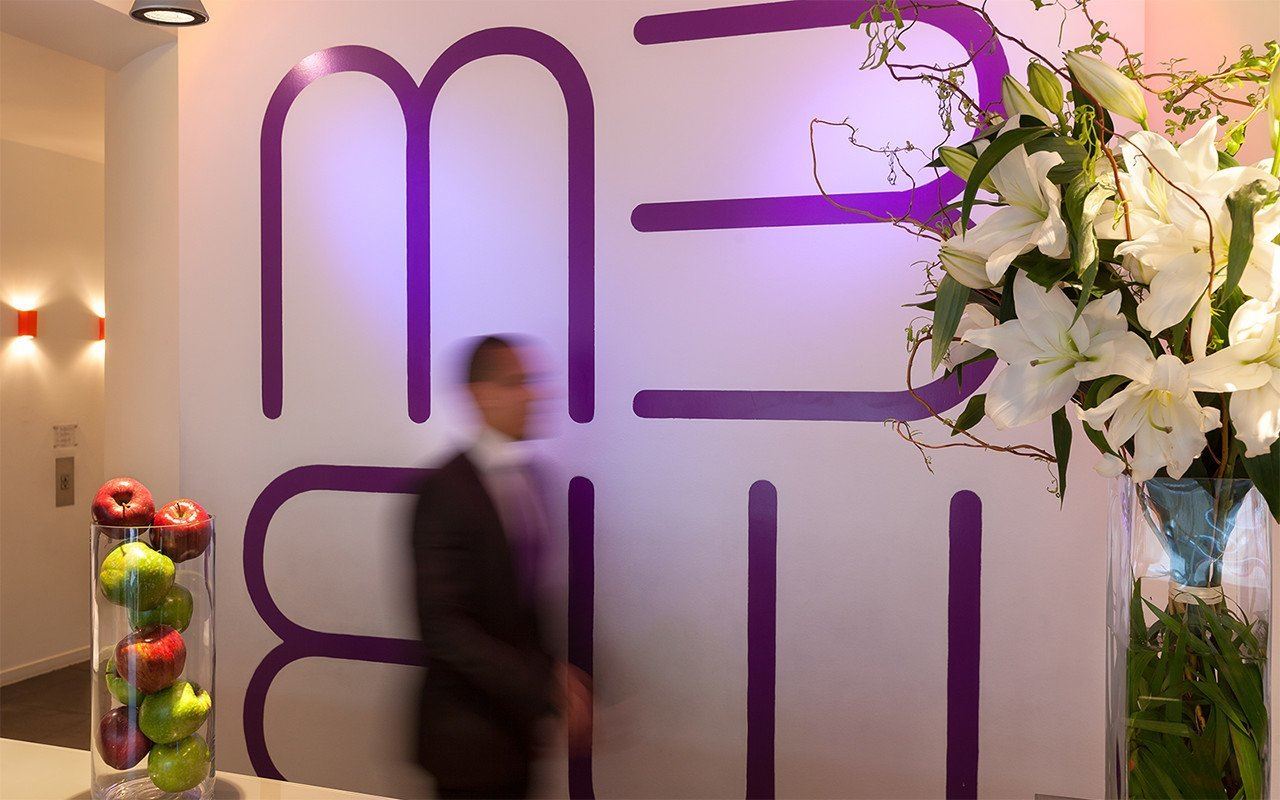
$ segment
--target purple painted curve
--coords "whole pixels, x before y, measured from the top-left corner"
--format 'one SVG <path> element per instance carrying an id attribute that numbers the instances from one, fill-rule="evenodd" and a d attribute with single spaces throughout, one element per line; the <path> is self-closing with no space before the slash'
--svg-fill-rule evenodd
<path id="1" fill-rule="evenodd" d="M 663 419 L 840 421 L 845 422 L 882 422 L 890 420 L 914 421 L 929 418 L 929 411 L 908 391 L 747 391 L 724 390 L 643 390 L 634 395 L 633 412 L 641 418 Z M 917 393 L 939 412 L 952 408 L 977 391 L 994 369 L 994 359 L 974 363 L 966 367 L 960 379 L 943 377 L 917 389 Z"/>
<path id="2" fill-rule="evenodd" d="M 748 642 L 746 800 L 773 800 L 775 793 L 777 578 L 778 497 L 775 485 L 761 479 L 750 487 L 748 498 L 748 561 L 747 638 Z"/>
<path id="3" fill-rule="evenodd" d="M 659 14 L 642 18 L 635 24 L 634 37 L 640 44 L 650 45 L 848 25 L 873 4 L 871 0 L 795 0 Z M 698 200 L 641 204 L 634 209 L 631 218 L 634 229 L 643 232 L 865 223 L 877 220 L 836 208 L 820 195 Z M 973 64 L 978 90 L 978 102 L 985 107 L 1000 108 L 1000 81 L 1009 71 L 1005 55 L 989 24 L 975 11 L 941 0 L 909 0 L 900 5 L 904 18 L 930 25 L 952 36 L 967 52 L 974 53 Z M 906 215 L 925 221 L 963 190 L 963 182 L 948 174 L 908 190 L 832 195 L 838 203 L 881 217 Z"/>
<path id="4" fill-rule="evenodd" d="M 976 800 L 978 792 L 981 608 L 982 501 L 974 492 L 965 490 L 955 494 L 951 501 L 949 526 L 950 535 L 948 623 L 946 800 Z"/>
<path id="5" fill-rule="evenodd" d="M 370 47 L 351 45 L 326 48 L 303 59 L 283 77 L 267 106 L 260 140 L 262 252 L 261 256 L 262 402 L 264 415 L 275 420 L 282 414 L 283 401 L 282 176 L 282 141 L 285 122 L 293 102 L 308 85 L 325 76 L 345 72 L 367 73 L 387 85 L 399 101 L 406 125 L 406 195 L 407 399 L 409 418 L 421 424 L 430 416 L 430 201 L 430 132 L 433 109 L 445 82 L 463 66 L 486 57 L 501 55 L 523 56 L 545 67 L 558 83 L 566 104 L 568 164 L 568 405 L 571 419 L 582 424 L 594 417 L 595 371 L 594 295 L 595 203 L 594 103 L 587 77 L 571 51 L 549 35 L 528 28 L 504 27 L 478 31 L 455 42 L 431 65 L 420 86 L 392 56 Z"/>
<path id="6" fill-rule="evenodd" d="M 282 641 L 256 667 L 247 687 L 244 701 L 243 722 L 247 750 L 256 775 L 286 780 L 270 757 L 265 731 L 265 704 L 269 688 L 280 671 L 295 661 L 317 657 L 417 666 L 426 664 L 425 654 L 420 641 L 324 632 L 305 627 L 288 618 L 272 597 L 265 575 L 265 543 L 271 521 L 284 504 L 300 494 L 317 491 L 393 494 L 413 494 L 431 469 L 364 466 L 308 465 L 292 469 L 272 480 L 254 502 L 247 519 L 243 545 L 243 568 L 249 597 L 260 617 Z"/>
<path id="7" fill-rule="evenodd" d="M 568 491 L 568 586 L 567 661 L 589 676 L 593 676 L 595 567 L 594 558 L 594 486 L 590 480 L 579 475 L 570 480 Z M 568 793 L 570 800 L 594 800 L 593 759 L 589 745 L 586 754 L 568 756 Z"/>

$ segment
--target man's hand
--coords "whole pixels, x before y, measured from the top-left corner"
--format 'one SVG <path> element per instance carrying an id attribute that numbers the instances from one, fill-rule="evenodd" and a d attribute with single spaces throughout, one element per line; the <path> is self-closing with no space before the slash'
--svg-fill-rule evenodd
<path id="1" fill-rule="evenodd" d="M 586 755 L 590 749 L 593 720 L 591 679 L 582 670 L 563 662 L 556 666 L 556 682 L 561 692 L 558 704 L 566 724 L 568 753 L 572 756 Z"/>

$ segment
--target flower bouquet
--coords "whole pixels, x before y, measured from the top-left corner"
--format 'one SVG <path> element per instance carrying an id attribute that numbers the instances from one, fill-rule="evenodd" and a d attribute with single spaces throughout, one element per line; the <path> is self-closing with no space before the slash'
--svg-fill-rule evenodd
<path id="1" fill-rule="evenodd" d="M 1150 69 L 1080 2 L 1055 4 L 1082 13 L 1089 23 L 1090 42 L 1050 58 L 999 28 L 983 8 L 954 1 L 990 23 L 992 40 L 1024 52 L 1030 59 L 1026 83 L 1004 76 L 1001 108 L 984 108 L 965 92 L 963 63 L 935 67 L 892 63 L 919 10 L 911 4 L 886 0 L 872 5 L 853 26 L 870 32 L 867 65 L 934 86 L 946 115 L 958 109 L 979 133 L 963 145 L 939 147 L 932 168 L 949 170 L 964 181 L 963 195 L 926 221 L 906 215 L 888 221 L 938 242 L 924 301 L 913 304 L 931 316 L 910 330 L 911 361 L 927 345 L 932 368 L 953 374 L 994 357 L 999 370 L 986 393 L 973 396 L 956 419 L 944 416 L 917 396 L 952 435 L 946 443 L 931 443 L 904 421 L 893 425 L 923 453 L 946 447 L 975 447 L 1025 456 L 1056 467 L 1055 493 L 1064 494 L 1073 432 L 1066 408 L 1075 406 L 1083 432 L 1100 454 L 1097 470 L 1120 481 L 1112 591 L 1122 611 L 1113 618 L 1112 721 L 1107 776 L 1112 797 L 1266 797 L 1269 733 L 1266 669 L 1270 588 L 1268 527 L 1280 503 L 1280 158 L 1247 165 L 1236 160 L 1251 120 L 1270 119 L 1272 152 L 1280 151 L 1280 49 L 1274 41 L 1207 75 L 1181 68 L 1177 62 Z M 973 430 L 985 419 L 998 431 L 1051 421 L 1053 447 L 995 444 Z M 1148 102 L 1154 99 L 1170 117 L 1164 136 L 1149 129 Z M 906 148 L 886 151 L 894 164 Z"/>

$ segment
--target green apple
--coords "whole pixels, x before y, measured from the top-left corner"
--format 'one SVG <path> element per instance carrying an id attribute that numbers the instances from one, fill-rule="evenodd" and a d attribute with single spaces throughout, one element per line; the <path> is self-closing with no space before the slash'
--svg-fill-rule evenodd
<path id="1" fill-rule="evenodd" d="M 117 701 L 126 706 L 137 707 L 140 700 L 143 696 L 123 678 L 119 674 L 116 668 L 114 657 L 109 657 L 103 668 L 105 682 L 110 693 Z"/>
<path id="2" fill-rule="evenodd" d="M 133 541 L 123 543 L 111 551 L 103 561 L 99 574 L 99 582 L 104 595 L 111 603 L 138 609 L 149 609 L 158 605 L 164 600 L 174 582 L 175 568 L 171 559 L 142 542 Z"/>
<path id="3" fill-rule="evenodd" d="M 135 630 L 149 625 L 162 624 L 181 632 L 186 630 L 190 623 L 193 611 L 193 596 L 185 587 L 174 584 L 159 604 L 153 608 L 143 610 L 139 609 L 129 608 L 128 613 L 131 625 Z"/>
<path id="4" fill-rule="evenodd" d="M 200 784 L 208 774 L 212 758 L 212 754 L 204 739 L 198 735 L 192 735 L 173 743 L 154 745 L 148 754 L 148 774 L 155 787 L 167 792 L 183 792 Z"/>
<path id="5" fill-rule="evenodd" d="M 196 732 L 205 721 L 211 709 L 211 699 L 209 693 L 196 684 L 180 680 L 168 687 L 143 698 L 139 718 L 139 727 L 146 736 L 157 744 L 173 743 Z"/>

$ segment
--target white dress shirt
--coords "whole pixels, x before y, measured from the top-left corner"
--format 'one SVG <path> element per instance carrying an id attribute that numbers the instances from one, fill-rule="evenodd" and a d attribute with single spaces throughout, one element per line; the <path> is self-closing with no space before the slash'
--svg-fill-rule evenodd
<path id="1" fill-rule="evenodd" d="M 542 558 L 547 539 L 548 519 L 538 488 L 531 474 L 528 455 L 517 441 L 495 430 L 485 426 L 468 452 L 498 512 L 516 568 L 518 579 L 526 600 L 535 600 Z"/>

